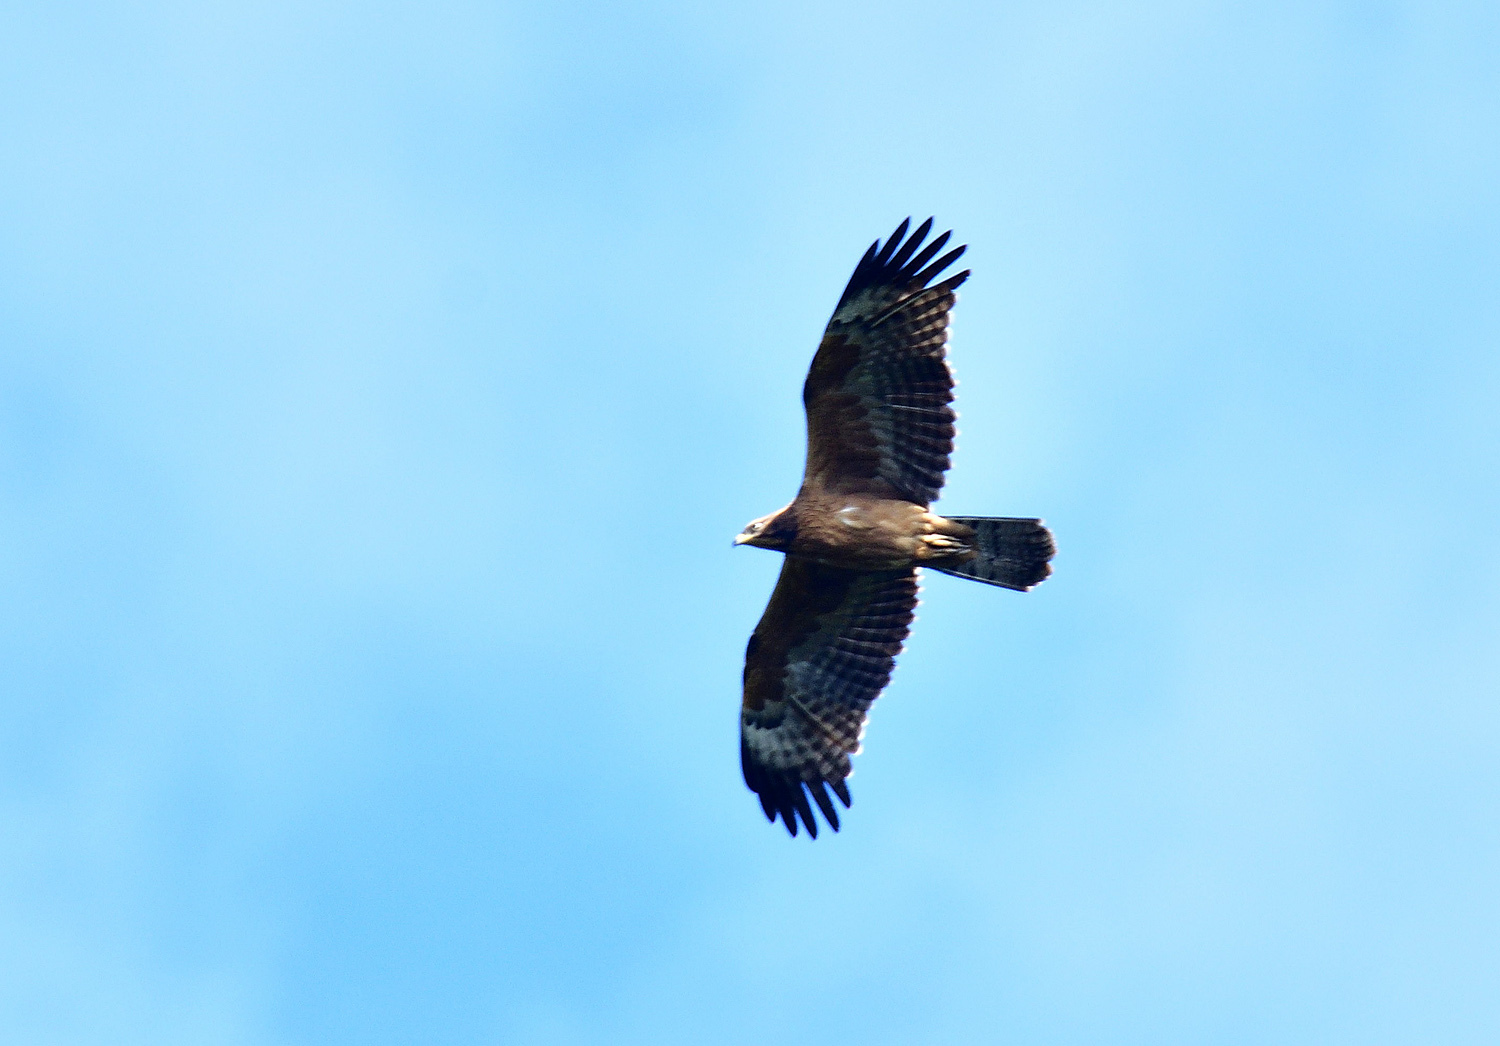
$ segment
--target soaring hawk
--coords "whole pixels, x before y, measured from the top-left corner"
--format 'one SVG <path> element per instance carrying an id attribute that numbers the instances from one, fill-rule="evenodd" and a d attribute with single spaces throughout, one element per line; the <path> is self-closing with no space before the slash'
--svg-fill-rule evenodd
<path id="1" fill-rule="evenodd" d="M 811 802 L 836 831 L 841 823 L 827 789 L 849 807 L 850 755 L 857 754 L 868 710 L 887 684 L 918 603 L 918 566 L 1024 592 L 1048 577 L 1055 543 L 1040 519 L 941 516 L 927 509 L 940 493 L 954 443 L 953 377 L 945 357 L 950 313 L 969 270 L 931 282 L 963 254 L 963 245 L 935 259 L 952 235 L 946 231 L 923 248 L 931 218 L 906 237 L 909 218 L 882 244 L 877 240 L 862 257 L 834 311 L 803 386 L 809 444 L 802 486 L 790 505 L 750 523 L 734 542 L 782 551 L 786 556 L 775 590 L 748 643 L 743 681 L 741 752 L 743 777 L 772 823 L 779 817 L 793 837 L 800 822 L 815 839 L 818 829 Z"/>

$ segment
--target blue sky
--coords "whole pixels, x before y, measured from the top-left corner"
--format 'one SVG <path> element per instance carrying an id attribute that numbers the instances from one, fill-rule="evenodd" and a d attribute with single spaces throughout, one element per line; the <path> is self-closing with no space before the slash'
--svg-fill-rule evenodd
<path id="1" fill-rule="evenodd" d="M 313 3 L 12 4 L 0 19 L 0 1042 L 23 1044 L 737 1043 L 1296 1044 L 1493 1043 L 1500 1034 L 1500 558 L 1493 537 L 1500 508 L 1500 8 L 1462 3 L 616 4 Z M 871 721 L 844 832 L 811 843 L 767 825 L 738 777 L 735 709 L 741 652 L 779 567 L 775 554 L 728 547 L 739 527 L 790 498 L 801 468 L 800 382 L 829 309 L 865 245 L 911 213 L 971 244 L 953 344 L 963 431 L 942 509 L 1048 517 L 1061 544 L 1055 579 L 1026 597 L 933 575 L 910 646 Z"/>

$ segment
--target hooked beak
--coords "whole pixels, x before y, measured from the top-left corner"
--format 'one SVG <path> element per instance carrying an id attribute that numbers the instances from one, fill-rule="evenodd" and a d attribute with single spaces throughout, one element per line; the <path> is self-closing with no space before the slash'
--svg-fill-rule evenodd
<path id="1" fill-rule="evenodd" d="M 734 537 L 732 543 L 732 547 L 748 543 L 751 537 L 747 534 L 742 532 Z"/>

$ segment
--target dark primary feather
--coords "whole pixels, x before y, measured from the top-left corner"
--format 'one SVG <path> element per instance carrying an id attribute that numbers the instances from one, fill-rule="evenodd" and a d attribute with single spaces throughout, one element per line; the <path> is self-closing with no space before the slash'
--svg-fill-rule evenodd
<path id="1" fill-rule="evenodd" d="M 857 751 L 869 707 L 888 683 L 894 662 L 907 634 L 917 599 L 915 568 L 869 572 L 843 570 L 788 556 L 770 602 L 747 647 L 741 729 L 742 768 L 746 784 L 757 793 L 767 818 L 780 818 L 793 836 L 801 825 L 815 838 L 819 827 L 811 809 L 814 802 L 830 826 L 839 829 L 839 818 L 826 790 L 830 787 L 847 808 L 851 800 L 844 780 L 850 772 L 849 756 Z"/>
<path id="2" fill-rule="evenodd" d="M 930 218 L 904 239 L 908 222 L 903 220 L 883 247 L 876 241 L 858 264 L 831 319 L 803 387 L 809 427 L 807 484 L 822 486 L 836 492 L 861 492 L 929 505 L 940 493 L 953 445 L 955 414 L 951 408 L 953 379 L 946 360 L 949 314 L 967 270 L 928 287 L 928 283 L 963 254 L 962 245 L 928 264 L 950 237 L 946 232 L 918 251 L 932 226 Z"/>
<path id="3" fill-rule="evenodd" d="M 858 264 L 837 305 L 835 314 L 853 299 L 862 293 L 873 289 L 923 287 L 964 253 L 966 246 L 957 247 L 929 270 L 921 269 L 951 237 L 951 230 L 941 234 L 915 258 L 907 261 L 911 251 L 917 248 L 931 229 L 933 218 L 925 220 L 897 252 L 896 246 L 901 243 L 910 222 L 909 218 L 902 221 L 882 246 L 879 240 L 872 244 Z M 970 271 L 966 270 L 949 279 L 952 287 L 956 287 L 968 277 Z"/>

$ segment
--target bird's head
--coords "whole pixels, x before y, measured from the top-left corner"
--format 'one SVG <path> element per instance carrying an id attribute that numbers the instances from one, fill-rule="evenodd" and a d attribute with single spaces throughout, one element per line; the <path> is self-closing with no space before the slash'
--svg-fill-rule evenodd
<path id="1" fill-rule="evenodd" d="M 753 521 L 747 525 L 741 533 L 734 538 L 733 545 L 747 544 L 777 550 L 786 550 L 797 535 L 797 520 L 790 505 L 779 511 Z"/>

